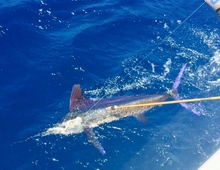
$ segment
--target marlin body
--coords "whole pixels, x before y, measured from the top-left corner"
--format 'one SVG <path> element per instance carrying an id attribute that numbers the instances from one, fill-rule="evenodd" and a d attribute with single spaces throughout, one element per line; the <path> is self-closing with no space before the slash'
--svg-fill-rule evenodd
<path id="1" fill-rule="evenodd" d="M 98 127 L 101 124 L 107 123 L 119 120 L 122 118 L 130 116 L 134 116 L 141 120 L 143 122 L 145 122 L 145 120 L 140 118 L 143 113 L 153 108 L 148 106 L 135 108 L 112 109 L 106 109 L 107 107 L 116 105 L 117 104 L 118 106 L 123 105 L 139 104 L 146 103 L 150 103 L 162 101 L 166 100 L 166 99 L 170 96 L 166 94 L 162 94 L 160 95 L 151 95 L 131 96 L 115 98 L 114 100 L 109 99 L 108 101 L 107 99 L 99 102 L 99 103 L 92 102 L 90 103 L 95 103 L 89 106 L 87 111 L 83 112 L 77 112 L 78 116 L 74 116 L 75 114 L 74 112 L 70 112 L 67 117 L 74 117 L 74 118 L 65 121 L 55 127 L 53 127 L 47 130 L 47 133 L 58 134 L 65 134 L 63 135 L 75 134 L 83 132 L 85 127 L 89 125 L 92 128 Z M 73 86 L 73 91 L 77 88 L 81 88 L 78 84 Z M 89 108 L 94 107 L 91 109 Z"/>
<path id="2" fill-rule="evenodd" d="M 89 140 L 102 154 L 106 153 L 100 142 L 99 142 L 92 129 L 102 124 L 113 122 L 129 116 L 133 116 L 137 118 L 137 119 L 145 124 L 147 123 L 147 119 L 144 115 L 145 112 L 154 107 L 152 106 L 148 106 L 132 108 L 110 109 L 105 109 L 115 105 L 119 106 L 124 105 L 143 104 L 148 103 L 159 102 L 164 101 L 170 97 L 175 97 L 173 98 L 178 99 L 177 94 L 177 89 L 180 83 L 181 78 L 186 66 L 186 63 L 182 68 L 174 83 L 172 90 L 168 93 L 164 94 L 148 95 L 124 96 L 114 98 L 104 99 L 98 101 L 94 101 L 89 99 L 84 98 L 82 94 L 82 90 L 79 85 L 74 85 L 72 89 L 70 100 L 70 111 L 68 114 L 66 119 L 62 122 L 46 130 L 42 135 L 43 136 L 54 134 L 58 134 L 69 135 L 76 134 L 84 132 L 86 133 Z"/>

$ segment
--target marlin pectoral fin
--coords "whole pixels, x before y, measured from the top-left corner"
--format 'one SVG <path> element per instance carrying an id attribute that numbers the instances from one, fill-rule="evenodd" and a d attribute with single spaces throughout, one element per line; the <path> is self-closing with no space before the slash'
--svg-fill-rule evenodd
<path id="1" fill-rule="evenodd" d="M 90 142 L 104 155 L 106 153 L 100 142 L 99 142 L 92 129 L 90 126 L 86 126 L 84 129 L 84 131 L 86 134 L 88 138 L 89 142 Z"/>
<path id="2" fill-rule="evenodd" d="M 139 114 L 135 115 L 135 116 L 138 120 L 144 124 L 147 124 L 148 123 L 148 119 L 147 118 L 144 114 L 145 113 L 143 113 Z"/>

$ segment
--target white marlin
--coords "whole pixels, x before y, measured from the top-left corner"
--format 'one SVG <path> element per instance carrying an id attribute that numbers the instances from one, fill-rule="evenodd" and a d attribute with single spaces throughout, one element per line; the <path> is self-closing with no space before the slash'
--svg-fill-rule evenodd
<path id="1" fill-rule="evenodd" d="M 82 94 L 82 90 L 79 85 L 74 85 L 72 89 L 70 100 L 70 108 L 69 106 L 70 111 L 67 115 L 68 118 L 64 119 L 64 121 L 55 125 L 55 126 L 48 129 L 40 135 L 45 136 L 53 134 L 61 134 L 66 135 L 77 134 L 82 132 L 86 133 L 89 140 L 102 154 L 106 153 L 104 149 L 98 140 L 95 136 L 92 128 L 98 127 L 101 124 L 107 123 L 119 120 L 124 117 L 133 116 L 142 122 L 146 124 L 147 123 L 147 119 L 144 115 L 145 112 L 154 107 L 152 106 L 147 106 L 132 108 L 110 109 L 106 109 L 107 107 L 124 105 L 141 104 L 149 103 L 158 102 L 164 101 L 170 97 L 174 97 L 174 99 L 178 100 L 177 89 L 180 83 L 180 80 L 186 67 L 186 63 L 180 71 L 173 85 L 172 90 L 165 94 L 146 95 L 124 96 L 114 98 L 110 98 L 104 99 L 97 101 L 92 101 L 94 100 L 84 98 Z M 197 114 L 199 113 L 195 110 L 193 110 L 185 103 L 181 103 L 182 106 L 192 111 Z"/>

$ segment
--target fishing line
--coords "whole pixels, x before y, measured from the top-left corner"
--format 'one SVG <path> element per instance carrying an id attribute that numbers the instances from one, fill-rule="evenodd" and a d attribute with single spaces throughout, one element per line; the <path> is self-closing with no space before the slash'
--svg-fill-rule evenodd
<path id="1" fill-rule="evenodd" d="M 132 68 L 134 68 L 141 64 L 148 56 L 152 53 L 165 41 L 179 28 L 194 14 L 195 13 L 206 3 L 204 2 L 198 7 L 197 8 L 197 9 L 192 12 L 185 20 L 172 31 L 171 32 L 171 33 L 166 36 L 158 45 L 154 48 L 141 60 Z M 124 78 L 132 71 L 130 71 L 122 78 Z"/>
<path id="2" fill-rule="evenodd" d="M 162 39 L 160 43 L 155 46 L 157 47 L 155 47 L 143 58 L 134 66 L 131 68 L 135 68 L 139 65 L 151 54 L 165 41 L 178 29 L 193 15 L 206 3 L 204 2 L 198 6 L 185 20 L 184 18 L 184 21 L 180 24 L 172 31 L 163 39 Z M 132 69 L 130 69 L 125 76 L 124 76 L 119 80 L 116 79 L 115 81 L 115 85 L 118 82 L 123 82 L 123 81 L 132 71 Z M 100 99 L 95 102 L 97 103 L 93 103 L 95 104 L 86 111 L 89 111 L 95 107 L 99 102 L 107 96 L 107 94 L 103 95 Z"/>

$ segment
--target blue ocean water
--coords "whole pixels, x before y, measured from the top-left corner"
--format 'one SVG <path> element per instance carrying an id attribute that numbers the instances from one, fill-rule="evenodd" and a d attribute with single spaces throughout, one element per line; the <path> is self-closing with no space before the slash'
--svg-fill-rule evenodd
<path id="1" fill-rule="evenodd" d="M 73 84 L 81 84 L 86 96 L 98 99 L 104 96 L 111 97 L 124 95 L 153 94 L 160 92 L 165 92 L 170 88 L 183 63 L 187 63 L 187 67 L 179 89 L 180 97 L 185 98 L 207 97 L 219 95 L 220 76 L 219 21 L 216 14 L 208 5 L 204 4 L 196 10 L 203 2 L 197 0 L 189 2 L 181 1 L 124 1 L 93 1 L 89 0 L 35 1 L 16 0 L 12 2 L 4 1 L 0 2 L 0 53 L 1 57 L 0 68 L 1 83 L 0 112 L 0 156 L 0 169 L 4 170 L 11 169 L 91 169 L 99 170 L 117 169 L 121 170 L 134 169 L 168 170 L 170 169 L 189 170 L 197 169 L 220 145 L 219 120 L 219 101 L 209 101 L 194 105 L 201 110 L 202 115 L 198 116 L 183 108 L 179 105 L 168 105 L 156 108 L 144 114 L 150 119 L 148 125 L 144 125 L 132 117 L 103 125 L 99 128 L 94 129 L 107 153 L 104 157 L 88 142 L 85 134 L 74 135 L 70 136 L 54 135 L 43 137 L 32 137 L 60 122 L 68 112 L 70 92 Z"/>

